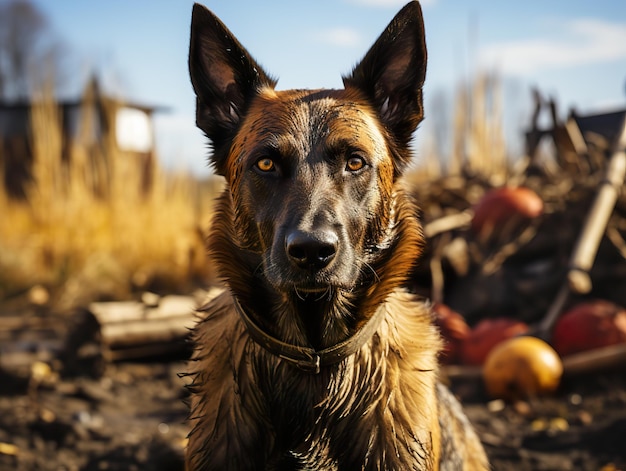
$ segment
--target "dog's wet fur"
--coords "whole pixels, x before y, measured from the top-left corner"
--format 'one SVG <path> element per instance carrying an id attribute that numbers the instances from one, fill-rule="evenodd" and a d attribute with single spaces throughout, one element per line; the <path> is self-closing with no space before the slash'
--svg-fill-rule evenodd
<path id="1" fill-rule="evenodd" d="M 422 91 L 426 70 L 426 48 L 420 4 L 410 2 L 396 16 L 353 72 L 344 78 L 344 90 L 275 90 L 276 83 L 257 63 L 216 16 L 198 4 L 193 9 L 189 63 L 192 82 L 197 98 L 197 123 L 213 144 L 211 160 L 215 172 L 225 177 L 227 185 L 217 203 L 208 241 L 209 250 L 228 289 L 201 309 L 204 316 L 194 331 L 195 352 L 190 363 L 191 425 L 186 461 L 189 470 L 305 469 L 310 470 L 480 470 L 489 468 L 482 446 L 453 396 L 438 383 L 437 356 L 442 342 L 426 303 L 403 288 L 424 245 L 417 207 L 402 186 L 402 175 L 412 157 L 409 147 L 413 132 L 423 117 Z M 321 351 L 350 340 L 362 329 L 373 328 L 372 333 L 352 352 L 310 371 L 270 351 L 250 331 L 250 322 L 271 337 L 289 345 Z"/>

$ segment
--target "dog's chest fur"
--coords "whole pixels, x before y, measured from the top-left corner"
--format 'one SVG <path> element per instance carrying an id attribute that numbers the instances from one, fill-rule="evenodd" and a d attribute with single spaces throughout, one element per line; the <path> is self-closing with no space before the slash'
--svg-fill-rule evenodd
<path id="1" fill-rule="evenodd" d="M 439 437 L 432 434 L 439 428 L 431 421 L 437 417 L 435 392 L 431 386 L 436 380 L 436 353 L 439 348 L 439 339 L 426 308 L 411 295 L 400 291 L 392 294 L 381 308 L 387 311 L 379 330 L 361 350 L 336 367 L 324 369 L 317 376 L 303 372 L 271 355 L 251 340 L 235 309 L 229 294 L 224 294 L 206 306 L 206 318 L 198 327 L 195 340 L 199 346 L 193 362 L 195 381 L 202 389 L 194 396 L 195 428 L 202 431 L 208 446 L 215 441 L 224 445 L 202 459 L 218 458 L 217 453 L 226 453 L 234 469 L 253 469 L 261 449 L 276 450 L 266 460 L 277 465 L 287 459 L 291 466 L 315 465 L 315 469 L 358 469 L 364 462 L 372 469 L 413 469 L 418 463 L 423 470 L 432 467 L 433 448 L 439 446 Z M 236 439 L 228 440 L 235 433 Z"/>

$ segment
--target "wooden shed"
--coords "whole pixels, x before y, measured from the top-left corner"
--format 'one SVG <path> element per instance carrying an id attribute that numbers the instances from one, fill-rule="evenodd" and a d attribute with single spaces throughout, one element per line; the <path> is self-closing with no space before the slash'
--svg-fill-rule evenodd
<path id="1" fill-rule="evenodd" d="M 543 142 L 551 141 L 554 146 L 557 162 L 563 170 L 578 173 L 583 175 L 603 167 L 606 159 L 611 153 L 621 138 L 626 120 L 626 108 L 609 110 L 585 114 L 581 114 L 572 109 L 564 120 L 559 115 L 555 99 L 545 100 L 536 89 L 534 93 L 535 108 L 531 121 L 531 125 L 525 133 L 526 153 L 533 163 L 537 158 L 540 146 Z M 542 111 L 547 108 L 549 112 L 551 126 L 539 126 L 539 117 Z"/>
<path id="2" fill-rule="evenodd" d="M 55 103 L 59 111 L 62 139 L 62 160 L 69 163 L 72 145 L 78 144 L 89 150 L 112 144 L 127 157 L 140 159 L 143 166 L 144 185 L 149 187 L 151 172 L 155 157 L 155 145 L 153 121 L 153 112 L 165 110 L 161 107 L 145 105 L 122 100 L 102 93 L 95 78 L 89 81 L 81 97 L 71 100 L 60 100 Z M 0 101 L 0 167 L 4 175 L 4 184 L 8 194 L 15 198 L 26 198 L 27 187 L 33 180 L 32 172 L 33 162 L 33 138 L 32 111 L 38 103 L 33 101 L 5 102 Z M 107 152 L 93 153 L 94 157 L 99 155 L 106 159 Z"/>

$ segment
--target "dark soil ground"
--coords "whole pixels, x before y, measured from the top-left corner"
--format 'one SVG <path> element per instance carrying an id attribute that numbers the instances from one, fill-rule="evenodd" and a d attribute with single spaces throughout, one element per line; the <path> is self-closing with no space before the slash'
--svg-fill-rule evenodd
<path id="1" fill-rule="evenodd" d="M 65 343 L 71 319 L 30 312 L 20 316 L 30 329 L 8 329 L 16 314 L 0 310 L 0 355 L 0 470 L 183 470 L 183 453 L 187 428 L 184 384 L 178 374 L 185 371 L 184 358 L 131 362 L 105 363 L 100 358 L 97 345 L 86 341 L 79 349 L 81 355 L 71 355 L 58 346 Z M 511 404 L 487 400 L 478 381 L 456 381 L 451 388 L 462 400 L 486 447 L 494 470 L 582 470 L 607 471 L 626 470 L 626 369 L 580 377 L 566 378 L 556 396 Z"/>
<path id="2" fill-rule="evenodd" d="M 626 370 L 621 370 L 565 379 L 556 396 L 509 404 L 499 401 L 491 401 L 484 395 L 480 384 L 455 384 L 452 389 L 462 399 L 467 414 L 477 430 L 485 446 L 494 470 L 519 471 L 578 470 L 617 471 L 626 469 Z"/>

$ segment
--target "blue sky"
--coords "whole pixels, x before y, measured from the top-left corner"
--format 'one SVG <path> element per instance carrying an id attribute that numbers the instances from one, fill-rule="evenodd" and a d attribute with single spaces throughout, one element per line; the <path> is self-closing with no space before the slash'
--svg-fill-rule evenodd
<path id="1" fill-rule="evenodd" d="M 428 115 L 435 113 L 433 96 L 443 93 L 451 96 L 457 83 L 485 70 L 498 72 L 505 86 L 504 106 L 515 122 L 509 126 L 513 135 L 527 125 L 531 85 L 557 98 L 564 114 L 573 105 L 581 112 L 626 106 L 626 0 L 528 0 L 521 2 L 490 0 L 427 0 L 422 2 L 426 26 L 429 61 L 425 96 L 427 114 L 423 132 L 428 132 Z M 193 1 L 181 0 L 33 0 L 49 18 L 52 27 L 69 48 L 75 65 L 74 84 L 81 84 L 92 70 L 100 73 L 107 89 L 128 99 L 167 107 L 171 110 L 157 118 L 157 141 L 161 158 L 169 167 L 190 169 L 207 174 L 204 139 L 194 126 L 194 98 L 188 77 L 187 62 L 190 17 Z M 204 4 L 214 11 L 267 71 L 279 78 L 279 88 L 341 87 L 341 75 L 350 71 L 405 2 L 401 0 L 283 0 L 262 2 L 257 0 L 207 0 Z M 422 138 L 417 134 L 417 148 Z"/>

